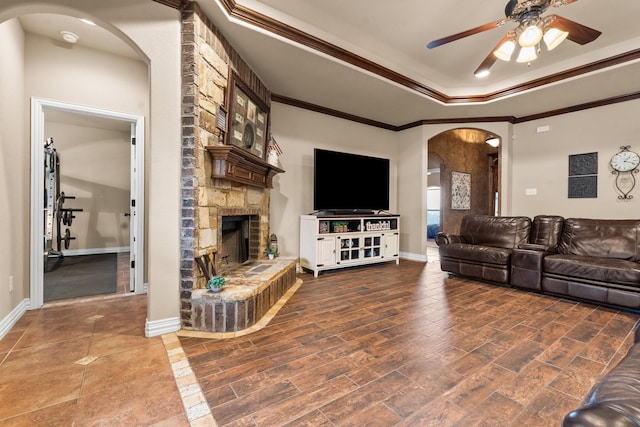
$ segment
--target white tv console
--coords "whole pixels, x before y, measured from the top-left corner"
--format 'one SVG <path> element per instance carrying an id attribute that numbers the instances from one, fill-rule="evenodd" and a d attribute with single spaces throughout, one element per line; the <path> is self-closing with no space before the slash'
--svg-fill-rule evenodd
<path id="1" fill-rule="evenodd" d="M 400 226 L 399 215 L 390 214 L 354 215 L 337 215 L 311 214 L 301 216 L 300 223 L 300 264 L 302 268 L 313 271 L 315 278 L 321 271 L 374 263 L 385 262 L 395 260 L 399 264 L 399 232 Z"/>

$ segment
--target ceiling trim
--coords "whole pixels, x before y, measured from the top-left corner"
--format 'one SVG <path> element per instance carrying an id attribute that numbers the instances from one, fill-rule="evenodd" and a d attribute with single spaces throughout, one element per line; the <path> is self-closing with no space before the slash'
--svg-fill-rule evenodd
<path id="1" fill-rule="evenodd" d="M 152 0 L 154 1 L 161 4 L 180 10 L 181 10 L 185 7 L 188 2 L 189 4 L 189 0 Z"/>
<path id="2" fill-rule="evenodd" d="M 397 132 L 424 125 L 445 124 L 474 123 L 503 122 L 508 122 L 512 124 L 517 124 L 525 122 L 584 110 L 594 108 L 640 99 L 640 91 L 632 93 L 568 107 L 521 117 L 507 116 L 481 117 L 460 118 L 426 119 L 398 126 L 372 120 L 338 111 L 291 98 L 275 94 L 271 94 L 271 101 L 280 103 L 316 112 L 359 123 Z"/>
<path id="3" fill-rule="evenodd" d="M 241 5 L 237 4 L 235 0 L 220 0 L 228 15 L 320 52 L 389 80 L 445 104 L 474 103 L 482 103 L 492 101 L 578 76 L 639 59 L 640 55 L 640 49 L 634 50 L 541 78 L 529 81 L 490 93 L 478 95 L 460 96 L 449 96 L 392 70 L 330 43 Z"/>
<path id="4" fill-rule="evenodd" d="M 442 102 L 447 103 L 449 98 L 444 94 L 433 89 L 392 70 L 321 39 L 248 8 L 238 4 L 233 0 L 219 0 L 226 9 L 228 14 L 233 17 L 310 48 L 397 83 L 424 95 Z"/>
<path id="5" fill-rule="evenodd" d="M 271 101 L 280 103 L 323 114 L 324 114 L 351 121 L 371 126 L 398 132 L 398 127 L 390 124 L 372 120 L 359 116 L 353 115 L 337 110 L 332 109 L 309 103 L 299 100 L 276 94 L 271 94 Z"/>
<path id="6" fill-rule="evenodd" d="M 543 77 L 539 79 L 533 80 L 481 96 L 467 97 L 449 97 L 449 103 L 461 103 L 478 102 L 478 99 L 482 99 L 482 102 L 492 101 L 506 96 L 510 96 L 518 93 L 561 81 L 567 79 L 615 66 L 640 59 L 640 49 L 636 49 L 631 51 L 587 64 Z"/>
<path id="7" fill-rule="evenodd" d="M 624 102 L 640 99 L 640 91 L 633 93 L 586 103 L 560 109 L 553 110 L 546 112 L 516 118 L 513 123 L 520 123 L 543 118 L 590 109 L 614 104 Z"/>

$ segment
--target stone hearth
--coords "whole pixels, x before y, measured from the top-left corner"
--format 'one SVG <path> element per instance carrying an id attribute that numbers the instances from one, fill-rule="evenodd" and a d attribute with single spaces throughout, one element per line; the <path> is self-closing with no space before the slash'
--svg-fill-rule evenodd
<path id="1" fill-rule="evenodd" d="M 226 336 L 235 336 L 239 333 L 251 332 L 254 327 L 262 320 L 270 320 L 266 315 L 272 308 L 279 309 L 278 303 L 282 298 L 299 280 L 296 275 L 296 260 L 292 258 L 285 258 L 279 257 L 273 260 L 248 261 L 225 274 L 227 282 L 223 290 L 215 294 L 205 289 L 195 289 L 192 293 L 192 319 L 193 329 L 199 331 L 225 333 Z"/>

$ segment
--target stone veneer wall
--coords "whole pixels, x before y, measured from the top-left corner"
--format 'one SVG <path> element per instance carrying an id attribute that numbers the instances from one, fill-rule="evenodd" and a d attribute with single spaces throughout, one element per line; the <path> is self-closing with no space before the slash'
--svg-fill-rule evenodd
<path id="1" fill-rule="evenodd" d="M 216 126 L 216 116 L 220 105 L 225 105 L 229 73 L 232 68 L 256 96 L 270 106 L 270 93 L 248 66 L 201 11 L 197 3 L 191 1 L 182 12 L 182 145 L 181 222 L 180 285 L 181 321 L 183 328 L 192 329 L 192 290 L 205 287 L 205 280 L 194 261 L 194 257 L 216 253 L 219 240 L 218 226 L 221 209 L 227 211 L 259 213 L 260 228 L 258 254 L 267 246 L 269 233 L 269 190 L 238 184 L 225 180 L 211 178 L 211 160 L 205 147 L 209 145 L 222 144 Z"/>

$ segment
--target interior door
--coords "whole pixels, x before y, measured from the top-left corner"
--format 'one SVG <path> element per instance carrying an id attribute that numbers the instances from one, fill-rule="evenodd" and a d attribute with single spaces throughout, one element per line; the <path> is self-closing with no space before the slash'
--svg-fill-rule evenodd
<path id="1" fill-rule="evenodd" d="M 130 203 L 128 215 L 129 215 L 129 234 L 130 274 L 130 291 L 133 292 L 136 290 L 136 266 L 137 244 L 137 209 L 136 205 L 137 195 L 137 179 L 138 179 L 136 171 L 137 160 L 136 137 L 136 123 L 131 123 L 131 156 L 130 169 L 131 167 L 130 178 L 131 182 L 130 189 Z"/>

